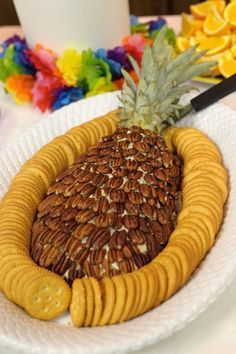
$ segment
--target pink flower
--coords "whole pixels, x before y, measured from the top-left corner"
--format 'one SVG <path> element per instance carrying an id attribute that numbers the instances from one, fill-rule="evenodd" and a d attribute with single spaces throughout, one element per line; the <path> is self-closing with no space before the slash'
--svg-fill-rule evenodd
<path id="1" fill-rule="evenodd" d="M 45 73 L 39 72 L 38 72 L 36 76 L 36 81 L 34 86 L 32 90 L 33 96 L 33 102 L 35 106 L 39 108 L 43 113 L 47 110 L 51 110 L 51 108 L 56 98 L 55 95 L 59 88 L 63 87 L 63 84 L 60 78 L 47 75 Z"/>
<path id="2" fill-rule="evenodd" d="M 37 44 L 34 48 L 29 50 L 29 56 L 31 60 L 31 61 L 37 69 L 47 75 L 51 75 L 60 76 L 59 70 L 58 70 L 56 66 L 57 54 L 52 51 L 43 47 L 41 44 Z"/>

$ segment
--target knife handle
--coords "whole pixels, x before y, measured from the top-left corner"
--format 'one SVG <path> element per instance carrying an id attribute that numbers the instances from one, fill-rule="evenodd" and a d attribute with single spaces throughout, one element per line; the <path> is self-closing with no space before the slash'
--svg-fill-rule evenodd
<path id="1" fill-rule="evenodd" d="M 220 83 L 213 86 L 196 97 L 191 100 L 191 104 L 195 111 L 199 111 L 203 109 L 222 98 L 235 91 L 236 89 L 236 73 L 228 78 L 221 81 Z"/>

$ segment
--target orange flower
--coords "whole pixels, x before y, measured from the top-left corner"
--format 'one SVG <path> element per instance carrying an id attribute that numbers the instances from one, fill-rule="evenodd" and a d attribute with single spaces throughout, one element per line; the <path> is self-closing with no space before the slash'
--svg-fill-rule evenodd
<path id="1" fill-rule="evenodd" d="M 128 45 L 136 48 L 138 52 L 141 52 L 141 54 L 144 50 L 145 45 L 147 44 L 151 46 L 153 44 L 153 40 L 144 36 L 145 35 L 139 34 L 135 34 L 133 35 L 129 35 L 124 38 L 123 37 L 122 43 L 124 46 Z"/>
<path id="2" fill-rule="evenodd" d="M 12 94 L 14 99 L 16 103 L 21 104 L 32 101 L 32 93 L 31 91 L 33 87 L 35 80 L 35 79 L 32 75 L 24 74 L 16 74 L 8 77 L 5 84 L 5 87 L 8 92 Z"/>
<path id="3" fill-rule="evenodd" d="M 124 79 L 122 78 L 118 79 L 113 81 L 113 82 L 118 90 L 121 90 L 123 86 Z"/>
<path id="4" fill-rule="evenodd" d="M 135 71 L 133 70 L 132 69 L 129 73 L 135 82 L 137 84 L 138 84 L 139 80 Z"/>
<path id="5" fill-rule="evenodd" d="M 122 78 L 118 79 L 119 80 L 114 80 L 113 82 L 117 88 L 117 89 L 121 90 L 123 86 L 124 80 L 123 76 Z M 136 84 L 138 84 L 139 80 L 134 70 L 131 70 L 129 73 L 133 79 Z"/>

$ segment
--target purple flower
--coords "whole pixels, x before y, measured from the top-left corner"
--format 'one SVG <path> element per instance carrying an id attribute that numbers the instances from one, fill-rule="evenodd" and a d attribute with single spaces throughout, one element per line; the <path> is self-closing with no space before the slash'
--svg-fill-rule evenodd
<path id="1" fill-rule="evenodd" d="M 21 66 L 25 74 L 33 74 L 37 73 L 33 65 L 30 60 L 28 53 L 29 48 L 28 47 L 26 42 L 25 39 L 20 38 L 18 35 L 15 35 L 9 38 L 1 44 L 2 49 L 2 53 L 0 53 L 0 57 L 4 57 L 6 49 L 11 45 L 13 45 L 14 49 L 14 62 Z"/>
<path id="2" fill-rule="evenodd" d="M 106 50 L 103 48 L 99 48 L 95 53 L 95 55 L 96 57 L 101 59 L 106 62 L 109 66 L 110 70 L 112 74 L 112 80 L 115 80 L 121 78 L 122 74 L 121 73 L 121 65 L 119 62 L 112 59 L 108 59 Z"/>
<path id="3" fill-rule="evenodd" d="M 62 87 L 64 88 L 56 89 L 54 92 L 55 97 L 56 97 L 52 107 L 53 110 L 56 110 L 71 103 L 79 100 L 83 98 L 85 96 L 81 87 Z"/>
<path id="4" fill-rule="evenodd" d="M 112 50 L 108 50 L 107 53 L 107 58 L 115 61 L 120 63 L 121 66 L 125 68 L 125 69 L 129 71 L 132 67 L 128 58 L 127 53 L 124 47 L 118 46 Z"/>
<path id="5" fill-rule="evenodd" d="M 162 28 L 166 23 L 166 20 L 164 18 L 160 17 L 155 21 L 150 21 L 149 24 L 149 31 L 151 32 L 158 29 Z"/>
<path id="6" fill-rule="evenodd" d="M 17 42 L 24 44 L 26 43 L 24 38 L 23 40 L 20 36 L 16 35 L 14 35 L 11 37 L 6 40 L 5 39 L 4 45 L 5 43 L 7 47 L 8 45 L 12 44 L 15 44 Z"/>
<path id="7" fill-rule="evenodd" d="M 18 42 L 19 43 L 25 44 L 25 39 L 20 38 L 18 35 L 15 35 L 5 40 L 1 45 L 2 49 L 5 51 L 9 45 L 13 44 L 13 45 Z"/>
<path id="8" fill-rule="evenodd" d="M 11 37 L 4 41 L 0 46 L 2 48 L 2 52 L 0 53 L 0 57 L 4 57 L 5 53 L 6 50 L 9 45 L 14 44 L 16 43 L 14 42 L 21 42 L 21 43 L 25 42 L 25 40 L 20 38 L 18 35 L 15 35 Z"/>

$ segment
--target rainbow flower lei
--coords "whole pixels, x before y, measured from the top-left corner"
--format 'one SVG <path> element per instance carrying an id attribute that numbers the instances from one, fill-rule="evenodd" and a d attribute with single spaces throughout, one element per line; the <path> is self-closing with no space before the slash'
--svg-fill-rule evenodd
<path id="1" fill-rule="evenodd" d="M 135 79 L 135 76 L 128 58 L 128 54 L 132 55 L 140 65 L 144 48 L 147 43 L 152 44 L 155 37 L 162 26 L 166 24 L 166 21 L 160 17 L 156 20 L 140 24 L 136 16 L 131 16 L 131 35 L 126 36 L 122 41 L 121 45 L 109 50 L 101 48 L 96 51 L 89 49 L 85 50 L 80 53 L 71 48 L 67 49 L 59 56 L 53 51 L 38 44 L 34 48 L 29 48 L 25 40 L 16 35 L 8 39 L 0 45 L 0 81 L 3 81 L 7 92 L 11 94 L 16 103 L 21 104 L 32 102 L 32 104 L 43 112 L 49 111 L 53 111 L 83 98 L 122 88 L 123 78 L 121 72 L 122 67 L 129 71 Z M 174 45 L 175 39 L 174 33 L 172 29 L 168 29 L 167 36 L 170 43 Z"/>

